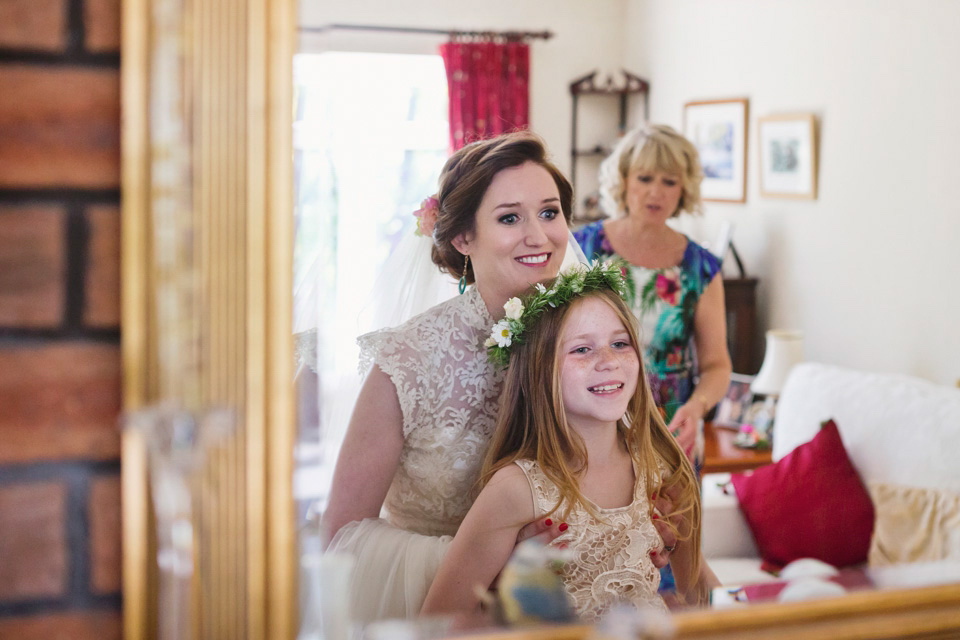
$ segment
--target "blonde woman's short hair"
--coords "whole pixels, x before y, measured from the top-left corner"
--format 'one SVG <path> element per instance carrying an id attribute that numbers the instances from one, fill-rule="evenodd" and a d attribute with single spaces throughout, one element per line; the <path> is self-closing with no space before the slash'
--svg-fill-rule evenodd
<path id="1" fill-rule="evenodd" d="M 634 170 L 657 171 L 681 175 L 683 191 L 678 208 L 672 215 L 677 216 L 682 210 L 695 214 L 702 213 L 700 187 L 703 177 L 703 173 L 696 146 L 669 125 L 648 124 L 637 128 L 625 134 L 617 144 L 610 156 L 601 163 L 599 175 L 601 208 L 612 217 L 622 217 L 627 214 L 625 197 L 627 176 Z"/>

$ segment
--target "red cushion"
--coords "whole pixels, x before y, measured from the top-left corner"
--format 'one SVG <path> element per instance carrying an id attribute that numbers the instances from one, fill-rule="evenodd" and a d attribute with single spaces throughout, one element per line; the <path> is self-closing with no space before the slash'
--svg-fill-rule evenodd
<path id="1" fill-rule="evenodd" d="M 829 419 L 811 441 L 800 446 L 776 463 L 764 466 L 752 472 L 732 474 L 732 480 L 742 510 L 755 539 L 762 558 L 766 564 L 781 567 L 798 558 L 813 557 L 839 568 L 866 562 L 874 522 L 874 508 L 868 493 L 848 458 L 834 421 Z"/>

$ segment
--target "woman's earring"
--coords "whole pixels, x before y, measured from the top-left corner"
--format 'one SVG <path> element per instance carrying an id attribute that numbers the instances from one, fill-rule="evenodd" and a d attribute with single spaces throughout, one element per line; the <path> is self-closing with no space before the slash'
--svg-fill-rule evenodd
<path id="1" fill-rule="evenodd" d="M 459 293 L 462 294 L 465 292 L 467 286 L 467 282 L 466 278 L 469 261 L 469 255 L 466 255 L 464 267 L 462 275 L 459 281 Z"/>

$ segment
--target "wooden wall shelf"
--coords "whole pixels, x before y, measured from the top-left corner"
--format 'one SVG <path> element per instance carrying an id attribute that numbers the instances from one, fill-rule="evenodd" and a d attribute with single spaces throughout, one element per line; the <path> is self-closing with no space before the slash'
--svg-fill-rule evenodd
<path id="1" fill-rule="evenodd" d="M 596 96 L 616 98 L 619 102 L 618 132 L 621 136 L 628 128 L 628 109 L 631 96 L 642 95 L 644 103 L 643 119 L 647 119 L 649 112 L 649 83 L 645 80 L 623 69 L 623 83 L 616 83 L 610 75 L 602 82 L 598 82 L 598 71 L 594 71 L 570 83 L 569 88 L 572 100 L 571 131 L 571 153 L 570 180 L 576 195 L 577 171 L 578 159 L 586 157 L 606 157 L 612 150 L 613 139 L 589 146 L 580 146 L 578 137 L 579 100 L 581 96 Z M 580 217 L 576 206 L 573 215 L 581 221 L 591 220 L 595 217 Z"/>

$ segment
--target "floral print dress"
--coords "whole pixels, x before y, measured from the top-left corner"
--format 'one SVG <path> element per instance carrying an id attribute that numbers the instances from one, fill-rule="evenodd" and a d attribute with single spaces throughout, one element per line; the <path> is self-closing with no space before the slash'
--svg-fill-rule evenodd
<path id="1" fill-rule="evenodd" d="M 644 362 L 654 397 L 668 424 L 678 407 L 685 403 L 692 395 L 697 368 L 694 340 L 694 315 L 700 296 L 720 269 L 719 259 L 689 238 L 683 257 L 678 265 L 661 269 L 650 269 L 631 265 L 626 274 L 628 292 L 627 301 L 640 322 L 644 347 Z M 574 231 L 574 235 L 587 257 L 593 260 L 617 257 L 607 237 L 601 220 Z"/>

